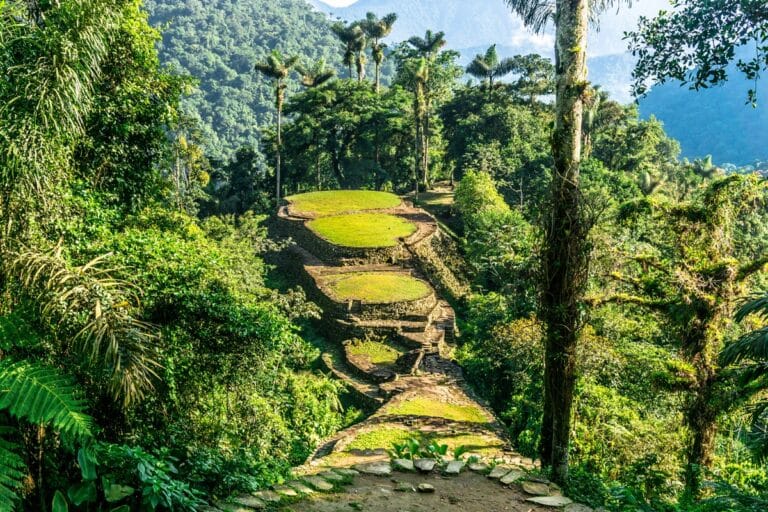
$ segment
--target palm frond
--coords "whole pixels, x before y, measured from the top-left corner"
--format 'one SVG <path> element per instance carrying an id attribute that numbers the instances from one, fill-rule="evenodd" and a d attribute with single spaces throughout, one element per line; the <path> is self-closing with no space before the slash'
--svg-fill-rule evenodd
<path id="1" fill-rule="evenodd" d="M 740 322 L 750 315 L 754 314 L 765 319 L 768 319 L 768 292 L 763 296 L 755 297 L 740 308 L 736 315 L 736 321 Z"/>
<path id="2" fill-rule="evenodd" d="M 725 348 L 721 355 L 721 363 L 724 365 L 734 364 L 743 360 L 768 361 L 768 326 L 751 332 L 743 336 L 738 340 Z"/>
<path id="3" fill-rule="evenodd" d="M 7 358 L 0 361 L 0 410 L 4 410 L 13 416 L 33 424 L 50 425 L 56 430 L 73 438 L 80 439 L 92 437 L 92 420 L 86 413 L 85 403 L 79 396 L 72 379 L 47 366 L 26 361 L 13 362 Z"/>
<path id="4" fill-rule="evenodd" d="M 109 375 L 109 387 L 113 397 L 122 399 L 126 406 L 141 399 L 152 387 L 158 365 L 154 348 L 156 337 L 152 326 L 138 320 L 132 315 L 140 306 L 138 289 L 129 283 L 112 277 L 113 269 L 107 266 L 109 256 L 101 256 L 80 267 L 70 267 L 61 255 L 61 246 L 50 252 L 26 251 L 19 253 L 11 265 L 10 273 L 18 278 L 24 289 L 40 303 L 43 318 L 51 324 L 64 326 L 74 334 L 71 344 L 89 364 L 101 366 Z"/>
<path id="5" fill-rule="evenodd" d="M 505 0 L 508 6 L 517 14 L 521 17 L 524 24 L 532 30 L 537 33 L 543 32 L 547 25 L 554 20 L 556 8 L 556 3 L 552 0 Z"/>
<path id="6" fill-rule="evenodd" d="M 20 492 L 26 474 L 27 468 L 24 460 L 20 454 L 22 450 L 20 445 L 12 441 L 12 435 L 16 433 L 16 429 L 0 425 L 0 512 L 13 512 L 21 499 Z"/>
<path id="7" fill-rule="evenodd" d="M 479 54 L 466 68 L 466 72 L 476 78 L 481 79 L 487 79 L 490 72 L 490 70 L 484 60 L 479 58 Z"/>

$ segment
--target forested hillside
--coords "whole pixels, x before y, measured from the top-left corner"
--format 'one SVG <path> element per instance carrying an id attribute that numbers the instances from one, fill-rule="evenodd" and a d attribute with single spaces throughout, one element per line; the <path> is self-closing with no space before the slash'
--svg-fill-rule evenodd
<path id="1" fill-rule="evenodd" d="M 162 27 L 163 39 L 159 47 L 161 61 L 177 71 L 194 77 L 199 83 L 199 90 L 183 101 L 185 110 L 200 120 L 203 133 L 203 142 L 210 156 L 217 158 L 230 158 L 241 145 L 254 146 L 259 139 L 259 133 L 274 121 L 274 100 L 271 84 L 253 70 L 254 64 L 276 49 L 286 54 L 298 54 L 308 63 L 324 57 L 330 65 L 339 67 L 341 59 L 337 49 L 338 43 L 330 30 L 327 17 L 315 11 L 303 0 L 214 0 L 208 1 L 148 0 L 145 5 L 149 12 L 151 24 Z"/>
<path id="2" fill-rule="evenodd" d="M 752 165 L 757 161 L 768 160 L 768 84 L 764 81 L 758 83 L 758 100 L 756 108 L 748 104 L 745 91 L 756 85 L 743 79 L 736 70 L 731 69 L 732 80 L 720 86 L 698 91 L 692 91 L 677 84 L 666 84 L 653 89 L 639 102 L 643 116 L 653 115 L 665 123 L 666 130 L 681 143 L 683 155 L 692 158 L 700 158 L 710 154 L 717 164 L 731 163 L 739 166 Z M 696 108 L 691 108 L 695 101 Z"/>

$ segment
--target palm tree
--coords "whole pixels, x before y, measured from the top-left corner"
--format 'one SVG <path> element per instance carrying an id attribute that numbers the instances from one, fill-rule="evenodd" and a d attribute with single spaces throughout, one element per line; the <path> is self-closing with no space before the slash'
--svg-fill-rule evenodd
<path id="1" fill-rule="evenodd" d="M 307 88 L 315 88 L 321 86 L 335 77 L 336 73 L 334 69 L 327 67 L 325 59 L 321 58 L 312 65 L 308 67 L 301 65 L 297 66 L 296 70 L 299 74 L 301 78 L 301 84 Z"/>
<path id="2" fill-rule="evenodd" d="M 615 2 L 611 0 L 576 0 L 565 2 L 546 0 L 505 0 L 511 9 L 521 16 L 525 24 L 540 33 L 550 21 L 555 23 L 556 92 L 554 130 L 552 136 L 552 152 L 554 159 L 554 172 L 551 186 L 550 215 L 545 224 L 542 269 L 542 285 L 540 316 L 546 327 L 543 423 L 540 450 L 543 465 L 552 467 L 552 479 L 561 485 L 567 479 L 572 407 L 576 380 L 576 348 L 582 323 L 582 302 L 587 280 L 589 252 L 587 240 L 589 224 L 582 201 L 579 182 L 580 172 L 584 95 L 588 86 L 586 60 L 589 21 Z"/>
<path id="3" fill-rule="evenodd" d="M 408 44 L 424 59 L 425 70 L 422 83 L 424 103 L 423 108 L 424 112 L 420 119 L 422 124 L 420 131 L 422 140 L 421 145 L 421 162 L 423 178 L 423 183 L 426 190 L 429 186 L 429 148 L 431 133 L 430 127 L 431 109 L 431 93 L 429 85 L 429 68 L 434 61 L 440 51 L 447 43 L 444 32 L 433 33 L 431 30 L 427 30 L 424 38 L 417 37 L 413 37 L 408 40 Z M 417 85 L 419 82 L 418 76 L 416 77 Z M 419 122 L 418 116 L 416 121 Z"/>
<path id="4" fill-rule="evenodd" d="M 358 82 L 362 82 L 365 77 L 365 67 L 366 59 L 365 50 L 367 47 L 367 42 L 366 35 L 359 23 L 348 25 L 341 22 L 332 24 L 331 29 L 337 36 L 344 46 L 344 51 L 343 62 L 348 67 L 350 79 L 353 75 L 352 67 L 356 65 Z"/>
<path id="5" fill-rule="evenodd" d="M 291 71 L 298 62 L 299 58 L 295 56 L 289 57 L 283 57 L 279 51 L 275 50 L 264 62 L 256 63 L 254 69 L 270 79 L 274 80 L 274 85 L 277 114 L 276 172 L 276 199 L 279 204 L 281 196 L 281 161 L 282 139 L 282 116 L 285 99 L 286 81 Z"/>
<path id="6" fill-rule="evenodd" d="M 429 59 L 433 59 L 437 54 L 447 43 L 445 39 L 445 33 L 441 31 L 434 34 L 431 30 L 427 30 L 424 38 L 416 37 L 411 37 L 408 42 L 417 52 Z"/>
<path id="7" fill-rule="evenodd" d="M 510 73 L 513 69 L 513 59 L 507 58 L 500 61 L 498 55 L 495 44 L 488 48 L 484 55 L 478 54 L 468 66 L 466 72 L 479 80 L 485 81 L 488 87 L 489 94 L 494 86 L 494 80 Z"/>
<path id="8" fill-rule="evenodd" d="M 396 13 L 391 13 L 380 19 L 373 13 L 369 12 L 362 24 L 363 31 L 370 40 L 370 44 L 375 67 L 375 89 L 378 94 L 380 87 L 380 76 L 381 66 L 384 60 L 387 45 L 380 40 L 391 34 L 393 26 L 397 19 Z"/>

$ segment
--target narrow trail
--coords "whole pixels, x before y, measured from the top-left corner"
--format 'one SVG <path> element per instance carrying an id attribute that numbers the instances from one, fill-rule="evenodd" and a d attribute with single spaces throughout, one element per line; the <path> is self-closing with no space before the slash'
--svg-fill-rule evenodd
<path id="1" fill-rule="evenodd" d="M 438 289 L 455 297 L 466 292 L 439 255 L 442 234 L 434 217 L 406 202 L 395 208 L 365 211 L 404 218 L 416 227 L 411 235 L 383 248 L 340 247 L 314 233 L 306 224 L 316 217 L 312 212 L 300 212 L 290 203 L 279 210 L 277 222 L 279 234 L 296 242 L 280 257 L 284 268 L 293 268 L 296 279 L 324 311 L 318 327 L 329 345 L 321 358 L 331 375 L 345 382 L 358 401 L 373 412 L 367 419 L 324 440 L 303 466 L 295 469 L 297 479 L 270 491 L 235 498 L 233 502 L 219 504 L 219 509 L 234 512 L 282 507 L 292 511 L 368 510 L 374 512 L 432 509 L 437 504 L 441 509 L 472 512 L 493 510 L 528 511 L 547 510 L 551 505 L 575 512 L 590 510 L 561 496 L 558 487 L 528 473 L 537 469 L 535 462 L 512 451 L 501 424 L 487 405 L 468 387 L 460 367 L 451 358 L 458 333 L 453 309 Z M 450 453 L 443 457 L 390 461 L 389 449 L 410 439 L 435 446 L 446 445 Z M 350 293 L 341 286 L 351 278 L 362 284 Z M 450 460 L 455 450 L 463 452 L 462 461 Z M 390 296 L 381 296 L 386 288 Z"/>

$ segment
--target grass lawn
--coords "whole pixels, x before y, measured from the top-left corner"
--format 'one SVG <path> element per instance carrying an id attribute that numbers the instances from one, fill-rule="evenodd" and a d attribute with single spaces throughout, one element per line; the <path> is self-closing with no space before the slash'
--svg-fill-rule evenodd
<path id="1" fill-rule="evenodd" d="M 385 414 L 390 415 L 408 415 L 432 417 L 439 417 L 455 421 L 477 423 L 488 423 L 489 421 L 483 410 L 476 406 L 470 405 L 459 405 L 451 404 L 430 399 L 417 397 L 395 404 L 391 407 L 386 407 Z"/>
<path id="2" fill-rule="evenodd" d="M 292 203 L 296 212 L 321 216 L 330 215 L 354 211 L 393 208 L 401 205 L 401 199 L 394 194 L 383 192 L 356 190 L 342 190 L 338 191 L 327 191 L 306 193 L 287 197 L 286 200 Z"/>
<path id="3" fill-rule="evenodd" d="M 367 357 L 370 363 L 376 365 L 390 365 L 395 363 L 401 354 L 399 351 L 383 343 L 372 341 L 358 341 L 350 344 L 347 349 L 350 355 L 363 357 Z"/>
<path id="4" fill-rule="evenodd" d="M 327 277 L 325 284 L 330 294 L 338 301 L 360 300 L 366 302 L 377 304 L 409 301 L 426 297 L 431 291 L 428 285 L 423 281 L 407 275 L 391 272 L 367 272 L 363 273 L 344 274 Z"/>
<path id="5" fill-rule="evenodd" d="M 399 217 L 387 214 L 359 213 L 352 214 L 322 217 L 308 222 L 307 226 L 320 237 L 335 245 L 346 247 L 363 248 L 370 248 L 391 247 L 397 245 L 399 238 L 408 237 L 416 231 L 417 227 L 412 223 Z"/>
<path id="6" fill-rule="evenodd" d="M 382 428 L 362 433 L 357 436 L 345 449 L 346 451 L 359 450 L 390 449 L 394 443 L 401 444 L 418 433 L 411 430 L 405 427 L 382 427 Z"/>

